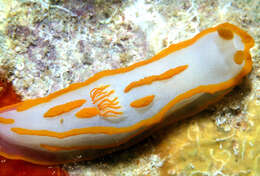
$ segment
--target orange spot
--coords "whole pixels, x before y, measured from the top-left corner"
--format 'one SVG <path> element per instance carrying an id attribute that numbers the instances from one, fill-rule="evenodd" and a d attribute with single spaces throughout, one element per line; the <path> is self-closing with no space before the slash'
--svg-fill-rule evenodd
<path id="1" fill-rule="evenodd" d="M 154 99 L 155 95 L 151 95 L 149 96 L 148 96 L 138 99 L 134 101 L 130 104 L 132 106 L 130 107 L 139 108 L 144 107 L 152 103 L 153 99 Z"/>
<path id="2" fill-rule="evenodd" d="M 48 118 L 50 117 L 54 117 L 70 111 L 83 105 L 83 104 L 87 101 L 83 99 L 81 100 L 77 100 L 73 101 L 60 105 L 58 105 L 54 107 L 49 109 L 44 115 L 44 117 Z"/>
<path id="3" fill-rule="evenodd" d="M 9 119 L 1 117 L 0 118 L 0 123 L 5 124 L 13 124 L 15 121 L 13 119 Z"/>
<path id="4" fill-rule="evenodd" d="M 95 107 L 92 107 L 88 108 L 84 108 L 80 110 L 80 111 L 76 113 L 76 116 L 79 118 L 90 118 L 95 116 L 99 114 L 99 110 Z"/>
<path id="5" fill-rule="evenodd" d="M 219 28 L 217 31 L 220 37 L 224 38 L 222 39 L 231 40 L 234 36 L 234 35 L 232 31 L 228 29 L 224 28 Z"/>
<path id="6" fill-rule="evenodd" d="M 245 55 L 243 51 L 240 50 L 235 53 L 233 58 L 236 64 L 240 64 L 238 65 L 242 64 L 243 60 L 245 59 Z"/>
<path id="7" fill-rule="evenodd" d="M 155 81 L 158 81 L 167 79 L 171 78 L 176 75 L 182 72 L 189 67 L 187 66 L 189 65 L 183 65 L 185 66 L 180 66 L 173 69 L 169 69 L 169 70 L 159 75 L 157 75 L 146 77 L 140 80 L 136 81 L 135 81 L 131 83 L 125 88 L 124 92 L 126 93 L 130 91 L 131 89 L 141 86 L 145 85 L 150 84 Z"/>
<path id="8" fill-rule="evenodd" d="M 64 120 L 65 119 L 60 119 L 60 124 L 63 124 Z"/>

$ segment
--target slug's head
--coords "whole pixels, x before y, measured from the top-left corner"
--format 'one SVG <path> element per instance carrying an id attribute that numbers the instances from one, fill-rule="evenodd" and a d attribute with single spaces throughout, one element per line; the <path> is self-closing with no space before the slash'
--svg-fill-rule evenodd
<path id="1" fill-rule="evenodd" d="M 243 67 L 247 73 L 251 71 L 252 65 L 251 57 L 249 51 L 249 49 L 253 47 L 254 45 L 254 41 L 252 37 L 244 31 L 233 25 L 229 23 L 225 23 L 215 27 L 217 28 L 217 32 L 222 41 L 224 41 L 223 44 L 224 45 L 225 45 L 224 42 L 232 43 L 234 51 L 233 50 L 232 56 L 233 62 L 239 66 L 240 65 L 245 64 Z"/>

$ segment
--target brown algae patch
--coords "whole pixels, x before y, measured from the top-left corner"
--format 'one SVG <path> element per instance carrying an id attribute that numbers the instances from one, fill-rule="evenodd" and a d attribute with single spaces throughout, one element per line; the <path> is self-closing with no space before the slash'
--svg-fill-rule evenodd
<path id="1" fill-rule="evenodd" d="M 181 175 L 192 175 L 197 176 L 217 174 L 218 175 L 260 175 L 260 147 L 259 149 L 260 141 L 260 120 L 259 116 L 260 112 L 260 107 L 256 99 L 249 101 L 247 109 L 247 114 L 244 121 L 237 124 L 240 128 L 232 128 L 230 131 L 226 132 L 218 128 L 206 113 L 202 113 L 192 120 L 182 124 L 176 128 L 168 131 L 169 133 L 162 143 L 158 146 L 157 151 L 161 157 L 166 159 L 161 169 L 161 175 L 172 175 L 176 176 Z"/>

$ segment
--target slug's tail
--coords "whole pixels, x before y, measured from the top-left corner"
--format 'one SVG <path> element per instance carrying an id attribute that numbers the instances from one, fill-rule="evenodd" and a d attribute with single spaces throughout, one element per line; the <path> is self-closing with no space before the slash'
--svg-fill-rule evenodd
<path id="1" fill-rule="evenodd" d="M 68 176 L 68 173 L 60 167 L 58 166 L 52 167 L 44 166 L 40 166 L 23 161 L 17 160 L 11 160 L 7 159 L 0 155 L 0 161 L 4 161 L 5 162 L 0 162 L 0 175 L 2 176 L 19 175 L 23 174 L 27 175 L 48 176 Z M 8 83 L 6 79 L 4 79 L 0 74 L 0 109 L 5 109 L 14 105 L 20 102 L 21 102 L 21 96 L 17 95 L 11 83 Z M 0 143 L 1 145 L 1 140 Z"/>

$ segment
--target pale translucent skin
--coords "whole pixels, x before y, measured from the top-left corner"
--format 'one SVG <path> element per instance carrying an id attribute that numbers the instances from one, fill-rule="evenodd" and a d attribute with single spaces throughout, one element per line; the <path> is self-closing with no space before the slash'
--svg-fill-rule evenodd
<path id="1" fill-rule="evenodd" d="M 230 40 L 226 40 L 220 37 L 217 32 L 212 32 L 201 38 L 192 45 L 172 53 L 163 58 L 128 72 L 104 77 L 94 82 L 89 85 L 62 95 L 46 103 L 40 104 L 22 112 L 18 112 L 14 110 L 0 113 L 0 117 L 15 119 L 15 124 L 0 124 L 0 145 L 2 145 L 2 151 L 11 155 L 17 155 L 36 160 L 48 161 L 50 158 L 55 162 L 61 162 L 64 160 L 71 160 L 82 154 L 88 155 L 87 151 L 60 151 L 50 152 L 40 146 L 40 144 L 46 144 L 54 146 L 70 147 L 75 146 L 102 146 L 113 145 L 127 139 L 137 133 L 138 129 L 134 131 L 112 135 L 108 134 L 85 134 L 68 137 L 61 139 L 53 137 L 16 134 L 10 129 L 16 127 L 37 130 L 46 130 L 58 132 L 62 132 L 78 128 L 86 128 L 95 126 L 116 127 L 124 127 L 131 126 L 143 120 L 150 118 L 161 110 L 167 104 L 177 96 L 197 87 L 203 85 L 208 85 L 221 83 L 231 79 L 237 75 L 246 63 L 236 64 L 233 59 L 234 54 L 239 50 L 244 50 L 244 46 L 239 36 L 234 33 L 234 38 Z M 99 115 L 91 118 L 83 119 L 79 119 L 74 114 L 84 107 L 95 107 L 91 101 L 90 94 L 90 90 L 103 85 L 111 85 L 107 90 L 115 90 L 115 93 L 110 97 L 118 97 L 119 103 L 123 114 L 113 117 L 105 118 Z M 154 75 L 159 75 L 168 70 L 182 65 L 188 65 L 187 69 L 169 79 L 153 82 L 152 84 L 136 87 L 125 94 L 124 90 L 128 84 L 146 77 Z M 52 107 L 58 105 L 78 99 L 87 99 L 86 103 L 83 106 L 53 118 L 44 118 L 42 115 Z M 171 114 L 181 109 L 202 97 L 205 93 L 200 93 L 182 101 L 172 107 L 167 114 Z M 150 95 L 155 95 L 153 102 L 147 107 L 139 109 L 131 107 L 130 103 L 138 99 Z M 207 101 L 201 101 L 201 106 L 207 103 Z M 61 118 L 64 119 L 63 123 L 59 123 Z"/>

